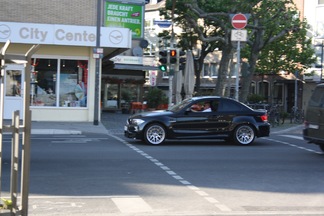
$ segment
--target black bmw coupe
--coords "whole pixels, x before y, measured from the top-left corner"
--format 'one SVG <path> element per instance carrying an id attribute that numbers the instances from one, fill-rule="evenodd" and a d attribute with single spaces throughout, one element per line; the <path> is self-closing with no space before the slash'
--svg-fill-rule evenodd
<path id="1" fill-rule="evenodd" d="M 172 107 L 168 110 L 160 110 L 148 112 L 137 113 L 129 117 L 124 128 L 124 135 L 129 138 L 133 138 L 142 140 L 149 144 L 156 145 L 161 144 L 167 139 L 223 139 L 227 141 L 233 141 L 241 145 L 247 145 L 252 143 L 256 137 L 260 137 L 269 136 L 270 132 L 270 125 L 267 121 L 267 110 L 255 110 L 236 100 L 224 97 L 210 96 L 203 96 L 185 99 L 179 104 Z"/>

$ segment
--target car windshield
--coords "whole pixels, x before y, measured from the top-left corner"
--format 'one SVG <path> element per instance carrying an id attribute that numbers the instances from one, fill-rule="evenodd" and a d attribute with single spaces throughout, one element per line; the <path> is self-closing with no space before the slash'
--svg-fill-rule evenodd
<path id="1" fill-rule="evenodd" d="M 192 99 L 190 98 L 188 98 L 184 100 L 180 103 L 171 107 L 169 110 L 173 112 L 177 112 L 181 110 L 187 106 L 192 102 Z"/>

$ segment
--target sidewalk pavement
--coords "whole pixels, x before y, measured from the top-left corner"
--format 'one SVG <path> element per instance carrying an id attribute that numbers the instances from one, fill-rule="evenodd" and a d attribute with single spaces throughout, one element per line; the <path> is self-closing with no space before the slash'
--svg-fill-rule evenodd
<path id="1" fill-rule="evenodd" d="M 290 123 L 290 121 L 288 120 L 283 124 L 278 125 L 280 126 L 271 127 L 270 130 L 270 134 L 283 134 L 288 132 L 298 134 L 302 134 L 302 129 L 304 128 L 304 124 L 300 124 Z"/>
<path id="2" fill-rule="evenodd" d="M 98 125 L 94 125 L 93 122 L 44 122 L 32 121 L 31 126 L 32 128 L 31 133 L 34 134 L 70 134 L 74 135 L 86 133 L 113 134 L 123 134 L 123 129 L 127 119 L 131 114 L 126 114 L 110 112 L 103 112 L 101 116 L 101 120 Z M 271 133 L 283 133 L 289 130 L 301 130 L 304 126 L 301 124 L 291 124 L 288 120 L 283 124 L 278 125 L 280 126 L 271 127 Z M 6 120 L 3 124 L 11 124 L 11 122 Z"/>
<path id="3" fill-rule="evenodd" d="M 45 134 L 43 135 L 50 134 L 69 134 L 74 135 L 86 133 L 96 133 L 100 134 L 117 133 L 123 133 L 124 125 L 126 124 L 126 120 L 130 114 L 112 113 L 106 112 L 102 112 L 101 120 L 97 126 L 92 122 L 59 122 L 37 121 L 31 121 L 31 134 Z M 4 120 L 4 125 L 11 125 L 11 120 Z M 7 133 L 9 132 L 4 132 Z"/>

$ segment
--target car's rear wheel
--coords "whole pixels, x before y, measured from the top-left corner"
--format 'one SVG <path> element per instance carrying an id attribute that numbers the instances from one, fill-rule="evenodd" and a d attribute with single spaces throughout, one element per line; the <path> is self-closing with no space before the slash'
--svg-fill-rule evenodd
<path id="1" fill-rule="evenodd" d="M 324 152 L 324 144 L 319 144 L 320 149 Z"/>
<path id="2" fill-rule="evenodd" d="M 236 143 L 242 145 L 248 145 L 252 143 L 254 141 L 255 137 L 255 132 L 253 127 L 249 125 L 240 125 L 235 129 L 234 133 L 234 137 L 233 138 Z"/>
<path id="3" fill-rule="evenodd" d="M 147 126 L 144 131 L 144 139 L 147 144 L 156 145 L 162 144 L 164 141 L 166 137 L 166 131 L 164 127 L 160 124 L 156 123 L 154 123 Z"/>

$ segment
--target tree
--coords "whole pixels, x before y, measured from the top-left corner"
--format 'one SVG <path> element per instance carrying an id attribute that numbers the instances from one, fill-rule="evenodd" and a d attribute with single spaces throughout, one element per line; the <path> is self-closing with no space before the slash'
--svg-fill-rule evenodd
<path id="1" fill-rule="evenodd" d="M 189 2 L 185 0 L 176 0 L 178 1 L 171 0 L 167 0 L 165 10 L 164 8 L 160 10 L 160 15 L 167 19 L 172 19 L 174 25 L 181 27 L 184 31 L 180 34 L 175 36 L 175 38 L 179 39 L 177 43 L 177 47 L 182 48 L 182 50 L 187 50 L 191 49 L 196 46 L 199 40 L 199 36 L 196 31 L 193 31 L 194 26 L 188 23 L 192 19 L 199 18 L 184 5 Z M 219 41 L 214 41 L 209 43 L 203 42 L 201 44 L 201 49 L 194 62 L 195 68 L 196 83 L 195 84 L 195 91 L 198 92 L 200 91 L 200 81 L 201 73 L 203 66 L 204 60 L 207 55 L 212 52 L 219 47 Z M 206 37 L 215 33 L 215 26 L 207 23 L 203 23 L 202 25 L 198 27 L 202 33 Z M 172 32 L 167 32 L 165 31 L 161 34 L 158 36 L 165 39 L 171 39 Z M 173 16 L 174 13 L 177 16 Z M 174 11 L 172 14 L 172 9 Z M 196 17 L 194 18 L 190 16 Z"/>
<path id="2" fill-rule="evenodd" d="M 229 74 L 229 64 L 232 58 L 234 49 L 233 44 L 231 40 L 231 29 L 230 14 L 236 13 L 237 10 L 241 10 L 246 11 L 251 9 L 251 5 L 253 5 L 253 1 L 249 1 L 248 3 L 240 3 L 239 1 L 211 0 L 199 1 L 193 0 L 185 4 L 195 16 L 191 15 L 187 17 L 187 21 L 198 33 L 200 40 L 206 43 L 213 43 L 218 42 L 218 48 L 222 51 L 222 55 L 219 70 L 218 77 L 215 89 L 215 94 L 223 96 L 225 92 L 225 86 L 227 78 Z M 215 31 L 208 35 L 204 35 L 199 26 L 198 18 L 204 20 L 199 23 L 205 23 L 208 25 L 212 26 Z"/>
<path id="3" fill-rule="evenodd" d="M 246 101 L 251 81 L 253 76 L 258 68 L 261 73 L 277 73 L 281 70 L 292 72 L 300 70 L 299 65 L 303 65 L 307 67 L 314 62 L 314 51 L 311 47 L 310 40 L 306 38 L 306 33 L 307 25 L 306 21 L 301 21 L 299 18 L 297 9 L 292 0 L 275 0 L 271 1 L 261 1 L 257 6 L 252 9 L 248 27 L 249 33 L 246 50 L 249 66 L 248 73 L 243 77 L 240 98 L 241 101 Z"/>
<path id="4" fill-rule="evenodd" d="M 260 57 L 262 61 L 279 62 L 283 59 L 289 64 L 297 66 L 301 64 L 307 67 L 312 61 L 313 52 L 310 46 L 310 42 L 306 37 L 306 33 L 307 23 L 295 17 L 298 17 L 298 11 L 292 0 L 274 0 L 270 1 L 254 0 L 247 1 L 241 0 L 234 1 L 222 0 L 205 0 L 201 1 L 193 0 L 190 1 L 178 0 L 174 11 L 178 19 L 192 28 L 202 42 L 206 44 L 217 44 L 222 54 L 217 82 L 215 90 L 215 94 L 220 95 L 224 95 L 224 87 L 232 54 L 236 50 L 231 41 L 231 30 L 233 29 L 231 25 L 230 14 L 240 13 L 239 12 L 251 15 L 246 29 L 248 30 L 248 39 L 243 50 L 242 57 L 246 57 L 248 65 L 245 75 L 243 77 L 240 98 L 241 101 L 246 101 L 251 81 L 254 74 L 261 62 Z M 277 68 L 272 64 L 271 71 L 275 73 L 279 72 L 283 67 L 276 63 Z M 204 32 L 205 26 L 209 26 L 212 31 Z M 259 69 L 270 70 L 261 65 Z M 291 66 L 285 68 L 291 70 Z M 281 49 L 281 53 L 277 52 Z M 277 48 L 280 44 L 280 49 Z"/>

